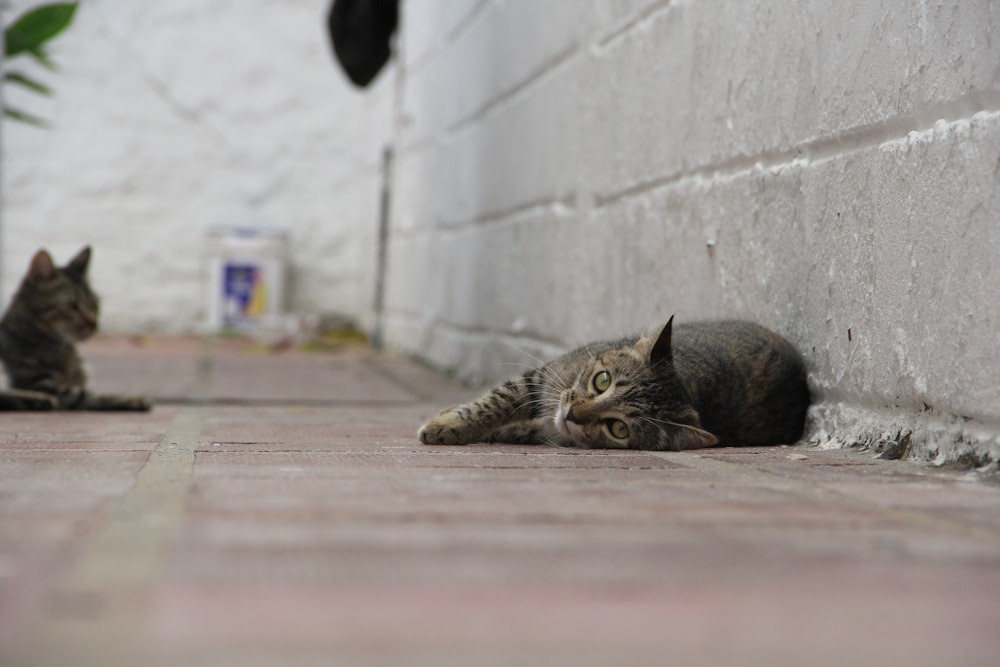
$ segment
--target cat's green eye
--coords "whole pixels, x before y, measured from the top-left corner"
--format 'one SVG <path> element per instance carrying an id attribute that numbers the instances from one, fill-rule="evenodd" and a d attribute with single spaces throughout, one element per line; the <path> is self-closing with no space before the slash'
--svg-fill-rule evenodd
<path id="1" fill-rule="evenodd" d="M 629 435 L 629 428 L 623 421 L 616 419 L 609 419 L 607 423 L 608 428 L 613 437 L 620 439 L 626 439 Z"/>
<path id="2" fill-rule="evenodd" d="M 608 389 L 611 385 L 611 375 L 606 371 L 601 371 L 595 375 L 592 381 L 594 389 L 599 393 L 602 393 Z"/>

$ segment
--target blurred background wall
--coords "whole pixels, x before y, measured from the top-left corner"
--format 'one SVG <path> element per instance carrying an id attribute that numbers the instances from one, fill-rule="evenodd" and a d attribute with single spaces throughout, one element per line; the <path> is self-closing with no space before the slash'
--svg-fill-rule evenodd
<path id="1" fill-rule="evenodd" d="M 819 405 L 810 424 L 813 438 L 912 448 L 927 456 L 1000 451 L 1000 5 L 989 0 L 836 2 L 599 0 L 459 2 L 405 0 L 401 62 L 404 80 L 391 244 L 388 340 L 476 381 L 511 374 L 522 363 L 587 341 L 653 325 L 667 318 L 737 317 L 755 319 L 783 333 L 805 354 Z"/>
<path id="2" fill-rule="evenodd" d="M 351 87 L 333 63 L 324 24 L 328 0 L 175 0 L 151 3 L 122 0 L 84 0 L 68 30 L 51 43 L 51 57 L 61 68 L 56 74 L 10 60 L 6 66 L 28 69 L 56 91 L 51 100 L 8 85 L 3 91 L 9 103 L 51 121 L 50 131 L 4 120 L 3 162 L 2 297 L 5 304 L 38 247 L 48 247 L 61 262 L 86 242 L 95 248 L 91 279 L 103 300 L 102 329 L 112 332 L 183 332 L 204 330 L 208 297 L 205 236 L 216 225 L 283 227 L 289 233 L 290 281 L 287 298 L 292 311 L 363 314 L 370 306 L 381 147 L 390 135 L 392 85 L 387 78 L 362 93 Z M 4 14 L 5 23 L 39 1 L 16 0 Z"/>
<path id="3" fill-rule="evenodd" d="M 381 148 L 395 148 L 385 314 L 386 342 L 477 383 L 493 379 L 585 341 L 653 326 L 674 313 L 678 318 L 739 317 L 758 320 L 788 336 L 806 356 L 817 401 L 809 432 L 818 441 L 865 442 L 943 458 L 1000 456 L 1000 94 L 1000 4 L 989 0 L 828 2 L 611 0 L 402 0 L 396 60 L 364 91 L 351 88 L 332 59 L 323 29 L 328 0 L 173 0 L 168 3 L 86 0 L 74 25 L 52 48 L 62 73 L 48 76 L 59 96 L 33 108 L 56 125 L 50 132 L 4 123 L 3 292 L 9 295 L 36 246 L 47 245 L 62 259 L 84 242 L 95 245 L 94 282 L 104 297 L 106 331 L 190 331 L 204 321 L 203 239 L 214 223 L 280 225 L 291 233 L 290 308 L 295 312 L 344 312 L 371 327 Z"/>

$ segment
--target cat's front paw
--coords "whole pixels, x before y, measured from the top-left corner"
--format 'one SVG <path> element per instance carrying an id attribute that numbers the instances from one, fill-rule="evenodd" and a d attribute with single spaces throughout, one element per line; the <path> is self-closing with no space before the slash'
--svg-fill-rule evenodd
<path id="1" fill-rule="evenodd" d="M 16 390 L 10 393 L 15 396 L 14 404 L 17 409 L 35 411 L 54 410 L 59 408 L 58 397 L 44 392 L 23 390 L 22 392 Z"/>
<path id="2" fill-rule="evenodd" d="M 439 415 L 425 423 L 419 430 L 417 435 L 421 443 L 429 445 L 457 445 L 466 444 L 472 440 L 468 436 L 466 423 L 455 409 L 450 408 L 442 411 Z"/>
<path id="3" fill-rule="evenodd" d="M 53 396 L 46 396 L 28 400 L 28 410 L 56 410 L 59 406 L 57 398 Z"/>
<path id="4" fill-rule="evenodd" d="M 77 409 L 97 411 L 131 411 L 144 412 L 152 409 L 152 402 L 147 398 L 143 396 L 111 394 L 88 394 Z"/>
<path id="5" fill-rule="evenodd" d="M 143 396 L 127 396 L 125 404 L 125 409 L 132 411 L 150 411 L 153 406 L 151 400 Z"/>

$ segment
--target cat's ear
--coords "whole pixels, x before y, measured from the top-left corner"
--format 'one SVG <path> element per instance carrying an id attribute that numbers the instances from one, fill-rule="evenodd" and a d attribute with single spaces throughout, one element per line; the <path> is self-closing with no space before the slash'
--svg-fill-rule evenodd
<path id="1" fill-rule="evenodd" d="M 670 364 L 672 361 L 672 350 L 671 345 L 673 316 L 671 316 L 661 329 L 659 333 L 652 343 L 649 354 L 649 362 L 650 366 L 656 366 L 662 363 Z"/>
<path id="2" fill-rule="evenodd" d="M 670 450 L 677 451 L 692 449 L 699 449 L 713 446 L 718 443 L 718 438 L 709 432 L 702 429 L 696 426 L 684 425 L 679 424 L 669 430 L 667 436 L 670 442 Z"/>
<path id="3" fill-rule="evenodd" d="M 34 256 L 31 262 L 27 276 L 27 279 L 33 282 L 44 282 L 52 278 L 55 274 L 55 266 L 51 257 L 45 249 L 40 249 Z"/>
<path id="4" fill-rule="evenodd" d="M 692 406 L 674 415 L 668 420 L 663 420 L 664 428 L 662 440 L 665 449 L 677 452 L 686 449 L 700 449 L 718 444 L 719 439 L 701 427 L 701 418 Z"/>
<path id="5" fill-rule="evenodd" d="M 80 277 L 84 277 L 88 268 L 91 256 L 91 250 L 90 246 L 85 246 L 65 267 L 67 271 Z"/>

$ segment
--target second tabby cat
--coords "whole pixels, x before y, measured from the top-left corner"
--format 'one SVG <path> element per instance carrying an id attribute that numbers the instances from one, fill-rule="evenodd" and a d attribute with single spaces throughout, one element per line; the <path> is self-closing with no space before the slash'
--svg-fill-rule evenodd
<path id="1" fill-rule="evenodd" d="M 37 410 L 50 409 L 147 411 L 151 408 L 150 400 L 140 396 L 94 394 L 86 389 L 87 377 L 74 343 L 87 339 L 96 332 L 99 304 L 86 279 L 91 253 L 90 247 L 85 247 L 64 267 L 55 266 L 49 253 L 41 249 L 34 255 L 28 271 L 0 322 L 0 357 L 12 388 L 0 392 L 0 410 Z"/>
<path id="2" fill-rule="evenodd" d="M 477 441 L 558 445 L 595 448 L 623 448 L 657 450 L 684 450 L 720 445 L 758 445 L 792 443 L 801 438 L 810 397 L 801 357 L 783 337 L 759 325 L 741 321 L 703 322 L 677 325 L 675 332 L 672 317 L 656 335 L 588 345 L 501 384 L 474 402 L 445 409 L 421 428 L 417 436 L 424 444 L 463 444 Z"/>

